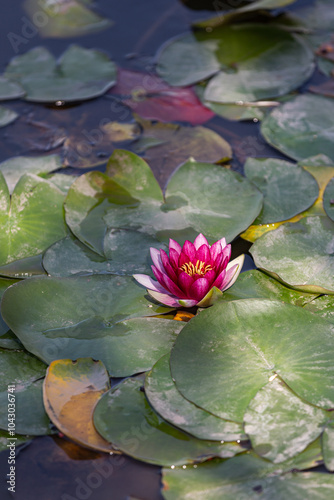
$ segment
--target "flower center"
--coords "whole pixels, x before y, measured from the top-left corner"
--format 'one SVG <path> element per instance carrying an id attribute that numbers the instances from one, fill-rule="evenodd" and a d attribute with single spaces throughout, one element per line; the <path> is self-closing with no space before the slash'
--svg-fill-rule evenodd
<path id="1" fill-rule="evenodd" d="M 208 264 L 206 266 L 205 262 L 197 260 L 196 264 L 195 265 L 191 262 L 186 263 L 181 266 L 180 269 L 185 272 L 190 276 L 196 275 L 203 276 L 209 271 L 214 269 L 213 268 L 210 264 Z"/>

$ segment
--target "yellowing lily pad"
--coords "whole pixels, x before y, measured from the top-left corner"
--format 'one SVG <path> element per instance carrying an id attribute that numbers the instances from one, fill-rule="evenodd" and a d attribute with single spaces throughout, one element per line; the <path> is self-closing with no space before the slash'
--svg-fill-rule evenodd
<path id="1" fill-rule="evenodd" d="M 93 414 L 96 404 L 103 394 L 110 389 L 108 374 L 102 362 L 87 358 L 81 358 L 75 361 L 64 359 L 53 362 L 48 369 L 44 384 L 43 395 L 45 408 L 54 425 L 64 434 L 83 446 L 108 453 L 115 451 L 110 443 L 104 440 L 97 432 L 93 424 Z"/>

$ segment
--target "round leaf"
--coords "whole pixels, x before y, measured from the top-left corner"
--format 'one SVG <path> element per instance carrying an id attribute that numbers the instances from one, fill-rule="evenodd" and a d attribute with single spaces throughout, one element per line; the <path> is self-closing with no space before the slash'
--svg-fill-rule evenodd
<path id="1" fill-rule="evenodd" d="M 334 161 L 334 126 L 332 118 L 334 111 L 334 104 L 333 100 L 318 96 L 312 95 L 301 95 L 277 108 L 274 109 L 263 121 L 261 127 L 261 132 L 268 143 L 281 151 L 285 154 L 297 160 L 301 160 L 306 157 L 316 155 L 322 153 L 328 156 Z"/>
<path id="2" fill-rule="evenodd" d="M 2 76 L 0 76 L 0 100 L 6 100 L 15 99 L 23 96 L 25 93 L 23 89 L 18 83 L 14 82 L 13 82 Z"/>
<path id="3" fill-rule="evenodd" d="M 213 456 L 232 457 L 243 449 L 239 446 L 230 443 L 224 445 L 219 443 L 196 439 L 169 424 L 153 411 L 141 389 L 141 381 L 128 379 L 114 389 L 105 394 L 97 404 L 94 414 L 94 424 L 99 433 L 106 439 L 111 442 L 123 452 L 143 461 L 160 465 L 175 465 L 202 461 Z"/>
<path id="4" fill-rule="evenodd" d="M 14 111 L 6 107 L 2 106 L 0 106 L 0 127 L 3 127 L 11 123 L 17 119 L 19 115 Z"/>
<path id="5" fill-rule="evenodd" d="M 51 53 L 43 47 L 35 47 L 25 54 L 14 57 L 6 69 L 5 76 L 9 79 L 19 82 L 26 92 L 25 99 L 29 101 L 44 102 L 53 102 L 60 101 L 67 102 L 80 101 L 98 96 L 104 93 L 116 82 L 116 67 L 106 54 L 92 49 L 86 49 L 76 45 L 71 45 L 64 53 L 57 63 Z"/>
<path id="6" fill-rule="evenodd" d="M 146 299 L 143 289 L 135 284 L 131 278 L 122 276 L 92 275 L 67 278 L 37 278 L 18 283 L 6 291 L 3 298 L 3 317 L 28 350 L 34 353 L 47 363 L 57 359 L 67 358 L 90 357 L 103 361 L 109 372 L 114 376 L 125 376 L 150 369 L 156 360 L 170 350 L 176 334 L 182 327 L 183 323 L 160 319 L 138 318 L 138 316 L 150 316 L 171 310 L 155 304 Z M 52 297 L 52 307 L 50 307 L 50 297 Z"/>
<path id="7" fill-rule="evenodd" d="M 66 235 L 66 228 L 63 213 L 63 194 L 52 184 L 34 175 L 24 174 L 16 186 L 10 199 L 8 188 L 3 176 L 0 172 L 0 222 L 2 229 L 0 236 L 0 265 L 4 265 L 16 260 L 38 255 L 54 242 Z"/>
<path id="8" fill-rule="evenodd" d="M 256 221 L 256 224 L 266 224 L 286 220 L 300 213 L 308 208 L 314 203 L 318 196 L 319 191 L 317 182 L 309 173 L 302 168 L 298 166 L 288 162 L 271 158 L 265 159 L 248 158 L 244 167 L 246 177 L 257 186 L 264 196 L 263 209 L 260 215 Z"/>
<path id="9" fill-rule="evenodd" d="M 321 434 L 326 421 L 330 418 L 330 412 L 325 412 L 302 401 L 279 380 L 275 378 L 260 390 L 249 404 L 244 416 L 244 427 L 251 440 L 252 446 L 255 452 L 265 458 L 277 463 L 282 462 L 296 455 L 302 451 Z"/>
<path id="10" fill-rule="evenodd" d="M 332 472 L 334 471 L 334 427 L 333 423 L 330 423 L 326 428 L 324 431 L 322 439 L 322 446 L 324 458 L 325 465 L 328 470 Z"/>
<path id="11" fill-rule="evenodd" d="M 334 221 L 334 177 L 333 177 L 326 187 L 323 198 L 324 208 L 328 216 Z"/>
<path id="12" fill-rule="evenodd" d="M 95 429 L 93 422 L 93 412 L 97 402 L 104 393 L 110 388 L 109 377 L 107 372 L 101 361 L 95 361 L 90 358 L 82 358 L 75 361 L 64 359 L 53 362 L 48 369 L 44 384 L 43 393 L 45 408 L 54 425 L 64 434 L 76 442 L 83 446 L 108 453 L 114 451 L 112 446 L 100 436 Z"/>
<path id="13" fill-rule="evenodd" d="M 186 324 L 175 343 L 171 355 L 171 371 L 177 387 L 182 395 L 197 405 L 222 418 L 241 422 L 246 408 L 261 387 L 267 384 L 270 377 L 277 373 L 298 395 L 311 403 L 327 409 L 333 406 L 334 396 L 331 387 L 334 382 L 333 347 L 330 322 L 316 316 L 302 308 L 276 301 L 253 299 L 247 299 L 228 302 L 220 302 L 211 308 L 202 312 Z"/>
<path id="14" fill-rule="evenodd" d="M 312 293 L 325 293 L 334 294 L 334 261 L 333 257 L 334 245 L 334 224 L 328 217 L 308 217 L 294 224 L 290 223 L 283 225 L 274 231 L 267 233 L 257 240 L 251 248 L 251 253 L 257 266 L 280 281 L 300 291 Z"/>
<path id="15" fill-rule="evenodd" d="M 148 400 L 156 412 L 168 422 L 186 432 L 200 439 L 220 441 L 232 441 L 246 439 L 243 433 L 242 427 L 236 423 L 221 419 L 205 411 L 191 403 L 183 397 L 177 389 L 172 379 L 169 364 L 169 353 L 160 359 L 146 376 L 145 385 L 145 393 Z"/>

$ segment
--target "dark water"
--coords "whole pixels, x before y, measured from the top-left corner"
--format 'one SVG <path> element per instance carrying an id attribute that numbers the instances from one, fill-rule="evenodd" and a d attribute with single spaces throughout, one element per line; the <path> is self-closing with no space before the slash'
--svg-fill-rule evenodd
<path id="1" fill-rule="evenodd" d="M 160 469 L 122 456 L 110 456 L 85 450 L 61 438 L 42 437 L 33 439 L 31 444 L 20 449 L 17 459 L 16 494 L 12 495 L 7 492 L 6 475 L 8 471 L 7 452 L 0 453 L 1 500 L 12 498 L 19 500 L 124 500 L 131 497 L 143 500 L 161 500 L 160 485 Z M 22 7 L 22 0 L 1 0 L 0 33 L 0 67 L 1 73 L 12 57 L 39 45 L 45 45 L 58 57 L 70 43 L 77 43 L 85 47 L 104 49 L 120 67 L 149 72 L 153 70 L 155 53 L 162 43 L 173 36 L 189 30 L 190 23 L 213 13 L 190 10 L 176 0 L 122 0 L 118 1 L 100 0 L 97 4 L 97 10 L 114 21 L 114 25 L 108 30 L 81 38 L 65 39 L 43 39 L 26 24 L 27 16 Z M 60 109 L 17 101 L 11 101 L 4 104 L 20 113 L 21 117 L 17 122 L 0 130 L 0 162 L 15 155 L 34 155 L 58 151 L 53 147 L 62 131 L 77 127 L 85 116 L 84 128 L 89 131 L 95 130 L 101 119 L 129 121 L 132 114 L 122 105 L 115 111 L 106 97 L 102 97 L 68 108 Z M 246 156 L 262 156 L 283 157 L 266 144 L 260 135 L 258 124 L 232 122 L 216 117 L 204 125 L 214 130 L 231 143 L 234 151 L 233 168 L 240 171 Z M 249 244 L 239 242 L 233 251 L 247 251 Z M 290 10 L 309 4 L 313 1 L 299 0 Z M 308 84 L 318 82 L 321 77 L 316 74 Z M 13 43 L 13 34 L 19 37 L 20 43 Z M 249 258 L 247 267 L 253 266 Z M 104 164 L 99 169 L 104 171 Z"/>

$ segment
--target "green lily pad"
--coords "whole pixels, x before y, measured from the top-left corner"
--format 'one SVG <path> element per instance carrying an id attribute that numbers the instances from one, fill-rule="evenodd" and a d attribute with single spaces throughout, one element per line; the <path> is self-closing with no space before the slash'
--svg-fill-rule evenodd
<path id="1" fill-rule="evenodd" d="M 259 391 L 250 403 L 244 415 L 244 424 L 245 432 L 249 435 L 254 451 L 261 456 L 276 463 L 280 463 L 298 454 L 302 451 L 321 434 L 326 423 L 330 418 L 330 412 L 326 412 L 304 402 L 299 398 L 283 383 L 279 379 L 275 378 L 262 388 Z"/>
<path id="2" fill-rule="evenodd" d="M 14 261 L 6 265 L 0 266 L 0 276 L 11 278 L 25 279 L 34 276 L 46 275 L 44 268 L 42 266 L 42 255 L 38 253 L 38 255 L 17 260 Z"/>
<path id="3" fill-rule="evenodd" d="M 67 278 L 36 278 L 18 283 L 6 291 L 3 297 L 3 307 L 2 311 L 4 319 L 19 338 L 25 347 L 47 363 L 57 359 L 76 359 L 80 357 L 91 357 L 102 361 L 113 376 L 125 376 L 150 369 L 156 360 L 169 351 L 176 335 L 184 325 L 180 322 L 146 317 L 166 312 L 171 309 L 156 304 L 147 299 L 142 288 L 137 286 L 131 277 L 107 275 L 93 275 Z M 52 307 L 50 307 L 50 297 L 52 297 Z"/>
<path id="4" fill-rule="evenodd" d="M 6 69 L 5 76 L 9 79 L 20 83 L 26 92 L 25 99 L 29 101 L 44 102 L 54 102 L 58 101 L 69 102 L 86 100 L 101 95 L 114 85 L 116 80 L 116 67 L 106 54 L 92 49 L 86 49 L 76 45 L 71 45 L 57 62 L 53 56 L 46 48 L 36 47 L 24 54 L 14 57 Z"/>
<path id="5" fill-rule="evenodd" d="M 48 156 L 30 157 L 14 157 L 0 163 L 0 169 L 7 183 L 10 194 L 13 192 L 15 186 L 22 175 L 26 173 L 38 175 L 48 173 L 58 169 L 62 166 L 61 160 L 59 155 L 46 155 Z"/>
<path id="6" fill-rule="evenodd" d="M 205 460 L 214 456 L 231 457 L 242 451 L 241 447 L 232 443 L 225 444 L 197 439 L 172 426 L 161 418 L 151 407 L 141 389 L 142 384 L 140 380 L 127 379 L 102 397 L 97 404 L 94 414 L 94 424 L 99 433 L 123 452 L 133 457 L 153 464 L 164 465 L 177 465 Z"/>
<path id="7" fill-rule="evenodd" d="M 15 99 L 21 97 L 25 94 L 25 92 L 21 86 L 21 85 L 15 82 L 11 81 L 6 78 L 2 76 L 0 76 L 0 100 L 6 100 Z"/>
<path id="8" fill-rule="evenodd" d="M 85 244 L 104 257 L 103 243 L 107 229 L 114 228 L 136 230 L 168 243 L 170 237 L 180 241 L 193 238 L 201 231 L 212 243 L 223 236 L 230 242 L 252 222 L 261 210 L 262 195 L 247 179 L 234 172 L 213 164 L 200 163 L 190 160 L 179 168 L 168 183 L 164 204 L 162 193 L 146 163 L 131 153 L 124 151 L 115 151 L 106 169 L 109 174 L 115 174 L 112 178 L 97 172 L 86 174 L 73 183 L 65 202 L 66 220 L 73 233 Z M 234 199 L 238 199 L 237 206 Z"/>
<path id="9" fill-rule="evenodd" d="M 259 498 L 281 500 L 293 499 L 298 500 L 327 500 L 334 494 L 334 480 L 333 475 L 313 472 L 292 472 L 279 470 L 269 462 L 253 455 L 245 454 L 226 461 L 215 459 L 195 467 L 168 469 L 163 469 L 163 482 L 164 486 L 163 493 L 165 500 L 203 499 L 208 500 L 258 500 Z"/>
<path id="10" fill-rule="evenodd" d="M 261 132 L 268 143 L 288 156 L 297 160 L 301 160 L 308 156 L 312 156 L 321 153 L 327 155 L 334 161 L 334 127 L 332 118 L 334 111 L 334 104 L 333 100 L 314 95 L 301 95 L 273 110 L 263 121 L 261 127 Z"/>
<path id="11" fill-rule="evenodd" d="M 302 212 L 311 206 L 317 199 L 319 192 L 318 184 L 312 175 L 297 165 L 285 161 L 272 158 L 259 159 L 253 158 L 248 158 L 244 167 L 246 177 L 257 186 L 264 196 L 263 205 L 263 209 L 259 216 L 254 223 L 259 224 L 267 224 L 287 220 Z"/>
<path id="12" fill-rule="evenodd" d="M 323 295 L 307 303 L 305 306 L 306 309 L 311 311 L 313 314 L 318 315 L 326 319 L 332 323 L 334 323 L 334 295 Z"/>
<path id="13" fill-rule="evenodd" d="M 313 30 L 330 31 L 334 30 L 334 14 L 331 8 L 332 4 L 331 0 L 317 0 L 310 6 L 304 7 L 294 11 L 294 16 L 301 19 L 304 25 L 305 25 Z"/>
<path id="14" fill-rule="evenodd" d="M 2 375 L 0 385 L 0 427 L 7 430 L 9 421 L 8 416 L 11 412 L 8 411 L 10 402 L 15 404 L 15 432 L 19 434 L 42 435 L 50 432 L 49 420 L 45 414 L 42 397 L 42 382 L 41 378 L 45 375 L 46 366 L 40 360 L 28 353 L 23 351 L 11 351 L 0 349 L 0 371 Z M 10 397 L 13 394 L 15 398 Z"/>
<path id="15" fill-rule="evenodd" d="M 173 425 L 199 439 L 219 441 L 234 441 L 248 438 L 243 433 L 242 425 L 237 424 L 217 417 L 207 412 L 196 406 L 184 398 L 177 389 L 172 379 L 169 364 L 169 353 L 158 360 L 150 372 L 146 375 L 145 384 L 145 393 L 149 402 L 157 413 L 168 422 Z"/>
<path id="16" fill-rule="evenodd" d="M 334 471 L 334 424 L 330 423 L 326 428 L 324 431 L 322 439 L 322 446 L 324 458 L 325 465 L 328 470 L 332 472 Z"/>
<path id="17" fill-rule="evenodd" d="M 19 115 L 14 111 L 6 107 L 2 106 L 0 106 L 0 127 L 3 127 L 11 123 L 17 119 Z"/>
<path id="18" fill-rule="evenodd" d="M 313 294 L 303 293 L 287 287 L 283 285 L 278 281 L 262 272 L 258 270 L 249 270 L 240 274 L 237 280 L 230 289 L 226 290 L 222 295 L 221 300 L 229 301 L 249 298 L 278 300 L 298 306 L 302 307 L 306 304 L 310 303 L 317 296 Z"/>
<path id="19" fill-rule="evenodd" d="M 50 421 L 44 409 L 43 400 L 43 380 L 38 380 L 26 385 L 18 386 L 14 392 L 15 398 L 13 400 L 15 403 L 15 433 L 20 434 L 26 434 L 32 436 L 51 434 L 51 428 Z M 8 425 L 8 405 L 10 398 L 7 392 L 0 392 L 0 428 L 7 429 Z M 17 354 L 16 351 L 13 356 Z"/>
<path id="20" fill-rule="evenodd" d="M 171 371 L 177 387 L 183 396 L 202 408 L 222 418 L 241 422 L 247 407 L 254 396 L 276 372 L 296 394 L 311 403 L 327 409 L 333 406 L 334 395 L 331 386 L 331 381 L 334 376 L 333 359 L 333 348 L 331 336 L 331 324 L 323 318 L 319 318 L 303 308 L 271 300 L 247 299 L 228 302 L 220 302 L 208 310 L 203 311 L 189 322 L 178 336 L 171 353 Z"/>
<path id="21" fill-rule="evenodd" d="M 9 449 L 7 445 L 11 442 L 11 436 L 9 435 L 7 430 L 1 430 L 0 428 L 0 451 L 4 451 L 5 449 L 8 453 L 8 449 Z M 31 440 L 33 436 L 23 435 L 24 436 L 19 435 L 15 435 L 16 439 L 15 442 L 15 446 L 16 448 L 22 444 L 23 444 Z"/>
<path id="22" fill-rule="evenodd" d="M 299 39 L 292 34 L 275 26 L 267 26 L 263 24 L 227 24 L 210 31 L 199 31 L 192 35 L 186 34 L 173 40 L 161 49 L 158 59 L 157 71 L 167 82 L 173 85 L 187 85 L 195 83 L 216 74 L 209 82 L 206 88 L 204 96 L 206 100 L 225 103 L 234 103 L 238 101 L 246 101 L 251 102 L 283 95 L 300 86 L 312 74 L 314 67 L 314 57 L 312 51 Z M 208 63 L 199 70 L 200 61 L 205 55 L 208 59 Z"/>
<path id="23" fill-rule="evenodd" d="M 47 0 L 25 0 L 24 7 L 32 20 L 39 13 L 47 16 L 48 22 L 39 26 L 39 32 L 43 37 L 54 38 L 64 38 L 84 35 L 97 32 L 107 28 L 112 24 L 109 20 L 104 18 L 88 8 L 84 4 L 85 2 L 74 0 L 54 0 L 50 2 Z"/>
<path id="24" fill-rule="evenodd" d="M 152 262 L 150 256 L 150 247 L 161 248 L 161 243 L 147 235 L 134 231 L 112 229 L 106 232 L 104 243 L 104 251 L 105 257 L 98 255 L 71 235 L 57 242 L 53 245 L 45 252 L 43 260 L 43 266 L 50 275 L 61 277 L 70 276 L 76 274 L 91 274 L 108 273 L 120 275 L 131 275 L 138 273 L 150 274 Z"/>
<path id="25" fill-rule="evenodd" d="M 49 182 L 31 174 L 25 174 L 16 185 L 11 199 L 6 182 L 0 171 L 0 222 L 2 229 L 0 237 L 0 267 L 16 260 L 38 255 L 54 242 L 66 235 L 66 229 L 63 212 L 63 194 Z"/>
<path id="26" fill-rule="evenodd" d="M 334 261 L 333 257 L 334 245 L 334 224 L 328 217 L 307 217 L 296 223 L 287 223 L 275 230 L 265 234 L 255 242 L 250 251 L 254 259 L 256 266 L 288 286 L 304 292 L 334 294 Z"/>
<path id="27" fill-rule="evenodd" d="M 333 177 L 327 186 L 324 193 L 323 200 L 324 208 L 329 218 L 330 217 L 334 222 L 334 177 Z"/>
<path id="28" fill-rule="evenodd" d="M 15 280 L 3 278 L 0 277 L 0 301 L 6 289 L 10 286 L 19 281 Z M 9 330 L 8 326 L 6 324 L 0 314 L 0 344 L 1 344 L 3 335 L 7 333 Z M 1 345 L 1 348 L 2 347 L 6 347 L 5 345 Z"/>
<path id="29" fill-rule="evenodd" d="M 53 184 L 65 195 L 67 194 L 70 187 L 75 180 L 76 180 L 77 176 L 58 173 L 53 174 L 44 176 L 42 174 L 41 177 L 43 177 Z"/>

